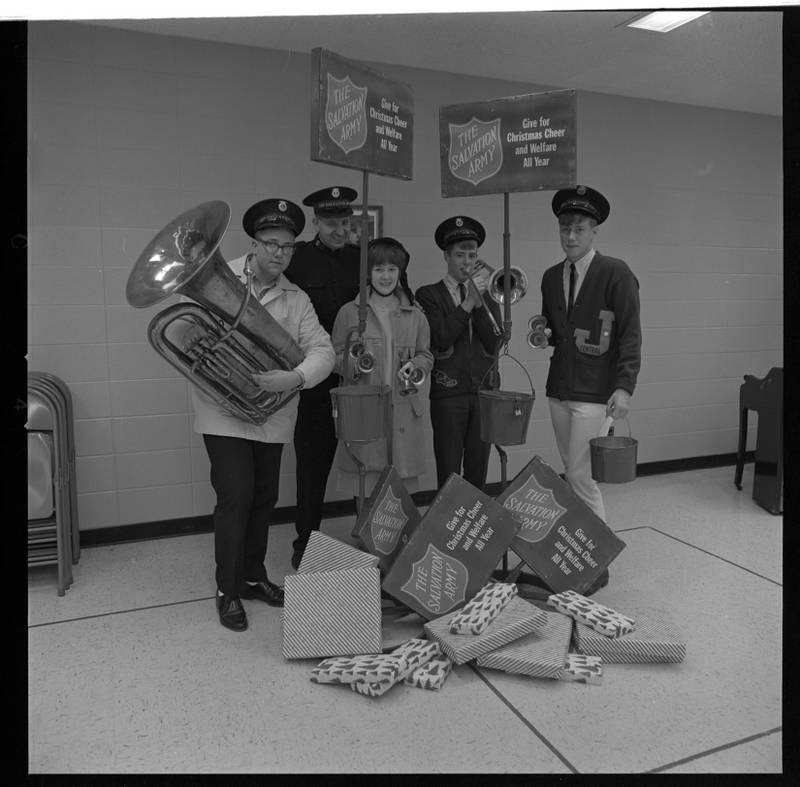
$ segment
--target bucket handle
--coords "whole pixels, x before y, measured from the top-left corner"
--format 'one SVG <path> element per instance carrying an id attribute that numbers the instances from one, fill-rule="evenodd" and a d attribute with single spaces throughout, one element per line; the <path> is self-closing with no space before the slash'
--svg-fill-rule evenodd
<path id="1" fill-rule="evenodd" d="M 501 354 L 513 360 L 521 367 L 527 378 L 531 389 L 531 395 L 535 397 L 535 392 L 531 378 L 527 370 L 521 362 L 508 352 L 507 345 L 505 351 Z M 493 362 L 487 369 L 480 382 L 478 387 L 480 391 L 488 373 L 494 369 L 497 368 L 499 374 L 499 367 L 500 353 L 496 358 Z"/>
<path id="2" fill-rule="evenodd" d="M 603 422 L 601 426 L 600 431 L 598 435 L 600 437 L 606 437 L 608 434 L 610 428 L 615 419 L 611 416 L 607 416 Z M 631 432 L 630 424 L 626 416 L 625 418 L 617 420 L 624 420 L 627 425 L 628 429 L 628 437 L 632 437 Z"/>

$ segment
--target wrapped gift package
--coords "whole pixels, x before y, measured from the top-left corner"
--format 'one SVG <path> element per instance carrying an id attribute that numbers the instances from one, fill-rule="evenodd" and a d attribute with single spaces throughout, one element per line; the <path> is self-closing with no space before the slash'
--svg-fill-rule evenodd
<path id="1" fill-rule="evenodd" d="M 288 659 L 370 654 L 380 653 L 382 640 L 382 620 L 380 586 L 380 574 L 377 567 L 363 567 L 344 570 L 295 574 L 285 576 L 283 619 L 283 656 Z"/>
<path id="2" fill-rule="evenodd" d="M 481 655 L 476 660 L 477 666 L 500 670 L 511 673 L 537 677 L 558 679 L 565 666 L 573 627 L 573 619 L 557 612 L 548 612 L 540 610 L 545 617 L 544 623 L 533 632 L 506 645 Z"/>
<path id="3" fill-rule="evenodd" d="M 546 624 L 548 613 L 517 596 L 512 599 L 481 634 L 451 634 L 450 629 L 450 616 L 446 615 L 428 622 L 424 626 L 424 631 L 429 638 L 439 643 L 443 652 L 456 664 L 462 664 L 483 654 L 492 651 L 537 629 Z M 559 666 L 563 666 L 563 659 Z"/>
<path id="4" fill-rule="evenodd" d="M 391 652 L 391 655 L 396 657 L 403 662 L 403 666 L 399 674 L 394 678 L 385 677 L 377 681 L 356 680 L 350 683 L 352 690 L 364 695 L 374 697 L 381 696 L 398 683 L 403 681 L 417 669 L 433 659 L 441 656 L 441 649 L 436 642 L 418 638 L 412 638 Z"/>
<path id="5" fill-rule="evenodd" d="M 441 689 L 452 669 L 454 663 L 448 658 L 444 656 L 432 659 L 428 662 L 414 670 L 409 676 L 405 678 L 404 684 L 430 690 L 437 690 Z"/>
<path id="6" fill-rule="evenodd" d="M 636 625 L 635 631 L 613 638 L 609 638 L 580 622 L 576 623 L 574 635 L 576 650 L 585 655 L 600 656 L 604 663 L 680 663 L 685 659 L 686 643 L 667 612 L 650 610 L 630 610 L 635 613 Z"/>
<path id="7" fill-rule="evenodd" d="M 369 554 L 318 531 L 311 531 L 307 545 L 297 571 L 301 574 L 364 567 L 377 567 L 378 559 L 373 555 Z"/>
<path id="8" fill-rule="evenodd" d="M 486 585 L 462 608 L 450 619 L 450 633 L 466 633 L 481 634 L 517 593 L 517 586 L 512 583 L 491 582 Z"/>
<path id="9" fill-rule="evenodd" d="M 521 524 L 506 509 L 458 475 L 453 472 L 439 491 L 407 543 L 399 552 L 382 584 L 384 591 L 428 620 L 439 617 L 460 608 L 483 587 L 514 538 Z"/>
<path id="10" fill-rule="evenodd" d="M 352 534 L 367 551 L 377 557 L 382 575 L 387 573 L 400 551 L 405 545 L 421 521 L 421 517 L 412 499 L 395 468 L 391 465 L 387 465 L 382 472 L 369 498 L 357 519 L 355 528 Z"/>
<path id="11" fill-rule="evenodd" d="M 617 637 L 635 630 L 635 623 L 634 619 L 596 601 L 571 591 L 565 591 L 559 594 L 551 595 L 547 600 L 548 605 L 608 637 Z"/>
<path id="12" fill-rule="evenodd" d="M 497 497 L 496 501 L 514 515 L 521 526 L 511 544 L 511 548 L 555 593 L 570 589 L 580 593 L 586 591 L 626 545 L 570 488 L 550 466 L 537 456 L 533 458 Z"/>
<path id="13" fill-rule="evenodd" d="M 557 677 L 561 680 L 570 681 L 580 681 L 590 684 L 600 684 L 602 681 L 602 669 L 601 658 L 597 656 L 591 656 L 575 653 L 568 653 L 566 662 L 562 670 Z"/>
<path id="14" fill-rule="evenodd" d="M 361 680 L 367 682 L 377 682 L 390 678 L 395 678 L 407 667 L 406 663 L 401 657 L 389 654 L 370 654 L 361 656 L 328 658 L 319 663 L 311 672 L 311 681 L 319 683 L 351 683 L 356 680 Z"/>

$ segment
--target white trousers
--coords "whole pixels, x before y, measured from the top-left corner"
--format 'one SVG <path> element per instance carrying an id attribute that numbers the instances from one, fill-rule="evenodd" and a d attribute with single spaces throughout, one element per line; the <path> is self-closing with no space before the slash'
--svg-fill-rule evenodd
<path id="1" fill-rule="evenodd" d="M 593 403 L 561 400 L 548 398 L 550 413 L 558 450 L 564 465 L 566 480 L 573 491 L 579 497 L 605 522 L 605 513 L 603 501 L 599 486 L 592 478 L 589 439 L 597 437 L 606 415 L 606 405 L 602 403 Z"/>

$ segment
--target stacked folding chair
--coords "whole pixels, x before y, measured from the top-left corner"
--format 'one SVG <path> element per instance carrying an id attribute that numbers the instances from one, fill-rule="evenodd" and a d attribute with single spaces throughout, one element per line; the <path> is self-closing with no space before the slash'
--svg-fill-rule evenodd
<path id="1" fill-rule="evenodd" d="M 50 373 L 32 372 L 28 374 L 28 418 L 26 426 L 28 433 L 28 566 L 58 565 L 58 595 L 63 596 L 72 583 L 72 564 L 77 563 L 80 555 L 79 528 L 78 524 L 72 401 L 69 389 L 63 381 Z"/>

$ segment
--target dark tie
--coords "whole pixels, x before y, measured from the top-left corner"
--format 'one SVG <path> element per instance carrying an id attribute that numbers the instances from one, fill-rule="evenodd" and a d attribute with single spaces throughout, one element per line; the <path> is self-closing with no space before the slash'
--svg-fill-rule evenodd
<path id="1" fill-rule="evenodd" d="M 459 299 L 459 303 L 463 303 L 466 297 L 466 286 L 463 282 L 458 284 Z"/>
<path id="2" fill-rule="evenodd" d="M 573 310 L 575 289 L 576 276 L 575 263 L 570 263 L 569 292 L 567 312 L 567 318 L 569 319 Z"/>

